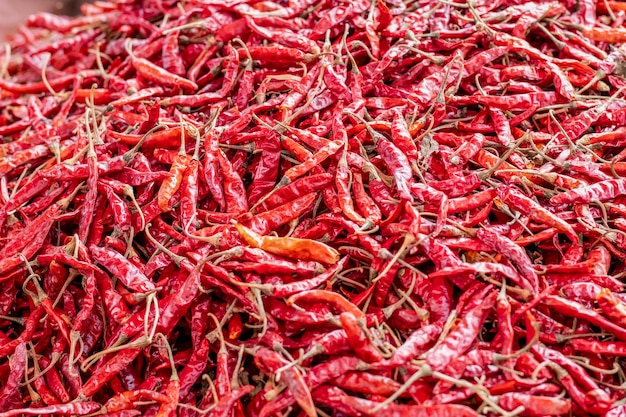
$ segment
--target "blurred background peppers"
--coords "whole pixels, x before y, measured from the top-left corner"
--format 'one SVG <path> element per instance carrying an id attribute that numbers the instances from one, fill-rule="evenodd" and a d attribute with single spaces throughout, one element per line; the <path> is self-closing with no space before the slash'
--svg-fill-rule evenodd
<path id="1" fill-rule="evenodd" d="M 80 5 L 86 2 L 85 0 L 29 0 L 25 1 L 5 0 L 0 0 L 0 16 L 3 16 L 0 20 L 0 38 L 4 39 L 9 35 L 16 32 L 20 24 L 24 23 L 29 15 L 42 11 L 68 15 L 77 15 L 80 11 Z"/>

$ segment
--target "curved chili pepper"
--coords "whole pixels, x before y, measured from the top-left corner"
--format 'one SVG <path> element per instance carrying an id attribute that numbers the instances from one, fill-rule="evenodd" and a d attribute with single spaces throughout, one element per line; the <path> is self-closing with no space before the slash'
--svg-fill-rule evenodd
<path id="1" fill-rule="evenodd" d="M 280 206 L 254 216 L 251 220 L 244 222 L 253 231 L 258 233 L 265 234 L 275 231 L 281 226 L 301 217 L 312 209 L 314 204 L 318 197 L 315 193 L 310 193 L 305 195 Z"/>
<path id="2" fill-rule="evenodd" d="M 359 323 L 356 317 L 351 312 L 342 312 L 339 317 L 342 327 L 347 335 L 348 344 L 353 348 L 358 357 L 368 363 L 379 362 L 382 358 L 379 352 L 372 345 L 366 333 L 363 323 Z"/>
<path id="3" fill-rule="evenodd" d="M 626 181 L 622 179 L 616 179 L 603 181 L 590 185 L 580 187 L 576 189 L 570 190 L 555 196 L 550 199 L 550 204 L 557 205 L 579 203 L 588 203 L 595 200 L 604 201 L 612 199 L 620 195 L 626 194 Z"/>
<path id="4" fill-rule="evenodd" d="M 615 334 L 615 336 L 622 340 L 626 340 L 626 330 L 592 310 L 587 309 L 578 303 L 561 298 L 557 296 L 547 296 L 544 300 L 545 305 L 558 311 L 585 320 L 602 328 L 608 329 Z"/>
<path id="5" fill-rule="evenodd" d="M 193 156 L 189 161 L 181 182 L 180 215 L 180 220 L 183 227 L 187 233 L 192 233 L 196 227 L 198 191 L 199 161 Z"/>
<path id="6" fill-rule="evenodd" d="M 596 298 L 598 305 L 604 314 L 615 323 L 623 327 L 626 323 L 626 303 L 620 299 L 608 289 L 602 289 Z"/>
<path id="7" fill-rule="evenodd" d="M 221 170 L 224 183 L 223 185 L 226 209 L 229 212 L 239 214 L 249 211 L 248 203 L 243 182 L 239 174 L 234 170 L 233 166 L 224 153 L 220 150 L 218 150 L 217 157 Z"/>
<path id="8" fill-rule="evenodd" d="M 348 258 L 342 258 L 341 260 L 321 274 L 309 279 L 286 284 L 275 285 L 269 290 L 269 294 L 274 297 L 281 298 L 287 297 L 304 291 L 311 290 L 325 283 L 334 277 L 337 273 L 341 271 L 347 262 Z"/>
<path id="9" fill-rule="evenodd" d="M 434 370 L 441 370 L 457 355 L 464 352 L 473 342 L 483 322 L 486 318 L 488 311 L 493 307 L 497 294 L 494 291 L 485 298 L 481 304 L 469 311 L 462 317 L 460 322 L 446 337 L 442 342 L 429 352 L 426 359 L 426 363 Z"/>
<path id="10" fill-rule="evenodd" d="M 359 210 L 372 224 L 376 225 L 382 220 L 382 214 L 380 209 L 369 195 L 366 193 L 361 173 L 353 170 L 352 175 L 353 180 L 352 185 L 356 205 Z"/>
<path id="11" fill-rule="evenodd" d="M 174 194 L 178 191 L 181 186 L 184 175 L 191 158 L 185 153 L 179 153 L 174 159 L 170 168 L 171 177 L 165 179 L 159 189 L 157 196 L 159 208 L 164 212 L 168 211 L 170 208 L 170 200 Z"/>
<path id="12" fill-rule="evenodd" d="M 279 185 L 286 185 L 291 182 L 304 175 L 320 164 L 328 158 L 333 155 L 344 145 L 342 141 L 335 140 L 335 141 L 330 142 L 319 150 L 308 159 L 300 164 L 294 166 L 284 173 Z"/>
<path id="13" fill-rule="evenodd" d="M 245 385 L 234 390 L 230 393 L 222 397 L 219 401 L 216 406 L 211 413 L 217 417 L 226 417 L 232 412 L 234 404 L 254 389 L 254 386 L 250 385 Z"/>
<path id="14" fill-rule="evenodd" d="M 528 216 L 533 220 L 540 222 L 548 226 L 553 227 L 566 234 L 573 243 L 579 244 L 579 238 L 572 227 L 567 223 L 549 211 L 511 187 L 504 186 L 500 186 L 497 190 L 498 195 L 503 202 L 509 205 L 512 209 L 517 210 Z"/>
<path id="15" fill-rule="evenodd" d="M 145 78 L 158 84 L 175 87 L 179 87 L 186 90 L 195 91 L 199 88 L 197 84 L 179 75 L 174 74 L 154 64 L 146 59 L 134 56 L 131 56 L 131 62 L 136 71 Z"/>
<path id="16" fill-rule="evenodd" d="M 327 264 L 336 264 L 339 260 L 339 253 L 335 250 L 320 242 L 306 239 L 283 237 L 261 236 L 244 226 L 237 223 L 235 226 L 242 237 L 250 246 L 262 249 L 268 252 L 279 255 L 297 259 L 318 261 Z"/>
<path id="17" fill-rule="evenodd" d="M 112 138 L 126 145 L 135 146 L 143 140 L 142 148 L 157 148 L 162 147 L 170 149 L 175 149 L 180 147 L 182 135 L 186 138 L 188 134 L 187 131 L 179 126 L 176 126 L 143 135 L 118 133 L 109 129 L 107 132 Z"/>
<path id="18" fill-rule="evenodd" d="M 27 359 L 26 354 L 26 345 L 24 341 L 16 343 L 10 362 L 11 364 L 11 371 L 3 387 L 2 392 L 0 392 L 0 409 L 4 410 L 8 410 L 11 399 L 14 395 L 18 393 L 20 383 L 25 376 L 26 362 Z"/>
<path id="19" fill-rule="evenodd" d="M 525 252 L 514 243 L 505 237 L 485 229 L 481 229 L 477 231 L 476 237 L 492 247 L 506 256 L 516 265 L 532 290 L 537 292 L 539 285 L 539 280 L 530 260 Z"/>
<path id="20" fill-rule="evenodd" d="M 112 188 L 106 185 L 102 185 L 102 189 L 103 187 L 111 208 L 117 225 L 123 231 L 128 231 L 131 226 L 131 214 L 125 201 L 114 192 Z"/>
<path id="21" fill-rule="evenodd" d="M 434 324 L 429 324 L 413 332 L 393 354 L 388 361 L 389 366 L 393 367 L 402 365 L 414 358 L 425 352 L 427 346 L 435 341 L 442 331 L 442 327 L 441 323 L 432 323 Z"/>
<path id="22" fill-rule="evenodd" d="M 287 301 L 288 305 L 291 305 L 301 300 L 311 302 L 318 301 L 322 301 L 331 305 L 334 305 L 339 311 L 352 313 L 357 319 L 364 318 L 364 313 L 343 297 L 338 294 L 323 290 L 311 290 L 292 295 Z"/>
<path id="23" fill-rule="evenodd" d="M 179 399 L 180 382 L 177 376 L 174 376 L 169 382 L 166 388 L 165 395 L 168 399 L 162 403 L 156 415 L 159 417 L 169 417 L 175 415 L 177 410 Z"/>
<path id="24" fill-rule="evenodd" d="M 300 371 L 294 367 L 288 367 L 281 374 L 280 382 L 284 380 L 281 376 L 285 376 L 284 381 L 296 401 L 302 408 L 305 413 L 309 416 L 316 416 L 315 407 L 306 383 Z M 290 363 L 281 357 L 278 353 L 262 347 L 255 356 L 255 360 L 260 361 L 272 374 Z"/>
<path id="25" fill-rule="evenodd" d="M 93 246 L 89 248 L 94 259 L 118 278 L 124 285 L 130 289 L 143 293 L 154 291 L 156 287 L 153 282 L 149 281 L 141 271 L 137 267 L 116 251 L 111 249 Z"/>
<path id="26" fill-rule="evenodd" d="M 520 393 L 507 393 L 498 397 L 498 404 L 504 409 L 508 411 L 512 411 L 521 406 L 524 409 L 520 415 L 529 416 L 535 416 L 560 415 L 569 413 L 571 410 L 571 401 L 567 399 L 563 399 L 550 397 L 545 397 Z"/>
<path id="27" fill-rule="evenodd" d="M 365 372 L 350 372 L 333 380 L 333 384 L 342 389 L 374 395 L 381 395 L 386 396 L 391 395 L 397 391 L 400 387 L 399 383 L 392 379 L 384 376 L 376 375 Z"/>
<path id="28" fill-rule="evenodd" d="M 52 405 L 44 407 L 35 407 L 12 409 L 3 413 L 3 417 L 10 417 L 24 415 L 86 415 L 94 413 L 101 409 L 101 405 L 99 403 L 91 401 L 86 401 L 84 402 L 78 402 L 63 404 Z"/>
<path id="29" fill-rule="evenodd" d="M 280 155 L 280 143 L 276 134 L 269 132 L 264 139 L 257 141 L 256 145 L 261 152 L 261 155 L 253 174 L 253 181 L 248 190 L 248 198 L 249 204 L 255 204 L 264 196 L 274 188 L 278 174 Z"/>
<path id="30" fill-rule="evenodd" d="M 164 403 L 168 401 L 168 399 L 166 395 L 147 389 L 138 389 L 134 390 L 131 390 L 118 393 L 109 399 L 104 406 L 105 410 L 109 413 L 120 411 L 134 407 L 134 402 L 143 399 L 148 399 L 159 402 Z"/>
<path id="31" fill-rule="evenodd" d="M 332 173 L 321 173 L 300 178 L 272 193 L 260 203 L 259 208 L 262 211 L 268 211 L 273 208 L 280 206 L 309 194 L 318 192 L 330 184 L 333 179 Z"/>
<path id="32" fill-rule="evenodd" d="M 578 352 L 585 352 L 604 355 L 615 356 L 626 356 L 626 344 L 623 342 L 604 342 L 595 340 L 583 339 L 573 339 L 567 343 Z"/>

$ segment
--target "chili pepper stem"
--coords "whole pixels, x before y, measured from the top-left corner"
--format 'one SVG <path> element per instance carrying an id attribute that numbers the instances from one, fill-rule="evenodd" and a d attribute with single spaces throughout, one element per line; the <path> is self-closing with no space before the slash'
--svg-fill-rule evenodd
<path id="1" fill-rule="evenodd" d="M 287 364 L 279 368 L 275 371 L 275 375 L 280 375 L 287 370 L 295 366 L 299 366 L 306 361 L 318 355 L 323 353 L 323 348 L 319 345 L 315 345 L 313 348 L 297 358 L 297 359 L 291 361 Z"/>
<path id="2" fill-rule="evenodd" d="M 230 281 L 231 284 L 244 287 L 253 288 L 257 289 L 261 291 L 266 294 L 271 294 L 273 290 L 274 286 L 270 284 L 261 284 L 244 282 L 231 278 Z"/>
<path id="3" fill-rule="evenodd" d="M 519 146 L 525 141 L 530 139 L 532 141 L 527 133 L 526 133 L 516 141 L 498 160 L 492 167 L 485 171 L 478 174 L 481 180 L 485 180 L 491 177 L 496 170 L 500 167 Z"/>
<path id="4" fill-rule="evenodd" d="M 172 351 L 170 344 L 165 336 L 161 333 L 157 333 L 155 336 L 155 340 L 160 339 L 163 343 L 165 345 L 163 345 L 167 352 L 171 368 L 171 372 L 172 374 L 170 379 L 173 380 L 178 380 L 178 374 L 175 366 L 174 359 Z"/>
<path id="5" fill-rule="evenodd" d="M 408 378 L 405 382 L 394 394 L 390 396 L 384 401 L 379 404 L 372 409 L 371 412 L 373 414 L 381 410 L 386 406 L 390 404 L 400 397 L 400 396 L 416 382 L 421 378 L 430 376 L 434 374 L 430 366 L 424 363 L 420 368 L 420 369 Z"/>
<path id="6" fill-rule="evenodd" d="M 494 354 L 494 362 L 501 362 L 510 359 L 514 359 L 529 351 L 535 344 L 539 342 L 540 332 L 540 327 L 539 323 L 533 323 L 534 330 L 533 339 L 527 342 L 525 346 L 517 351 L 517 352 L 506 355 L 498 354 Z"/>
<path id="7" fill-rule="evenodd" d="M 49 82 L 47 76 L 47 72 L 46 70 L 49 63 L 51 53 L 44 53 L 43 55 L 44 61 L 42 65 L 41 72 L 41 77 L 44 84 L 49 92 L 55 97 L 63 97 L 63 94 L 57 93 Z"/>
<path id="8" fill-rule="evenodd" d="M 26 378 L 22 385 L 26 385 L 32 383 L 35 379 L 43 376 L 53 368 L 58 360 L 60 355 L 56 354 L 55 357 L 51 358 L 50 364 L 43 370 L 40 370 L 38 364 L 35 365 L 35 371 L 30 379 Z M 34 359 L 35 359 L 36 354 L 32 354 Z M 34 360 L 34 363 L 36 363 L 36 360 Z"/>
<path id="9" fill-rule="evenodd" d="M 183 261 L 188 259 L 186 257 L 180 256 L 175 254 L 168 249 L 160 243 L 150 234 L 149 229 L 151 227 L 151 223 L 147 223 L 149 224 L 145 225 L 144 232 L 147 238 L 154 244 L 157 249 L 166 254 L 179 266 L 180 266 Z"/>
<path id="10" fill-rule="evenodd" d="M 28 392 L 31 399 L 32 400 L 36 402 L 41 400 L 41 396 L 32 388 L 31 383 L 27 381 L 27 382 L 26 381 L 24 385 L 27 387 Z M 28 355 L 26 350 L 24 353 L 26 357 L 25 359 L 26 361 L 26 365 L 24 369 L 24 378 L 27 380 L 28 378 L 28 373 L 27 375 L 28 369 Z M 33 362 L 36 362 L 35 358 Z"/>
<path id="11" fill-rule="evenodd" d="M 81 336 L 80 332 L 74 330 L 70 330 L 70 342 L 69 361 L 72 366 L 70 369 L 70 373 L 74 371 L 73 365 L 79 361 L 83 351 L 83 347 L 84 343 Z M 80 345 L 80 349 L 77 353 L 76 348 L 77 344 Z M 78 375 L 77 373 L 73 375 Z"/>
<path id="12" fill-rule="evenodd" d="M 583 367 L 590 370 L 590 371 L 605 375 L 613 375 L 620 372 L 620 368 L 618 364 L 614 362 L 612 368 L 608 370 L 591 365 L 589 358 L 584 357 L 580 356 L 569 355 L 568 358 L 574 360 L 578 364 Z"/>
<path id="13" fill-rule="evenodd" d="M 231 389 L 234 390 L 240 387 L 239 378 L 240 373 L 243 362 L 243 357 L 245 350 L 245 346 L 241 345 L 238 350 L 237 361 L 232 374 L 230 384 L 231 382 Z"/>
<path id="14" fill-rule="evenodd" d="M 26 319 L 24 318 L 13 317 L 4 315 L 0 315 L 0 319 L 5 320 L 16 323 L 17 324 L 23 327 Z"/>
<path id="15" fill-rule="evenodd" d="M 220 239 L 222 238 L 222 234 L 221 233 L 217 233 L 209 237 L 195 235 L 187 230 L 187 228 L 183 228 L 183 232 L 185 236 L 191 239 L 207 243 L 217 248 L 220 246 Z"/>
<path id="16" fill-rule="evenodd" d="M 394 256 L 387 264 L 383 270 L 372 280 L 372 284 L 377 282 L 389 272 L 394 263 L 396 263 L 400 257 L 404 255 L 408 248 L 410 244 L 415 242 L 416 238 L 410 234 L 406 234 L 402 243 L 402 244 Z"/>
<path id="17" fill-rule="evenodd" d="M 219 264 L 224 261 L 231 259 L 234 257 L 241 257 L 244 252 L 242 246 L 238 246 L 225 250 L 216 252 L 212 254 L 205 258 L 205 261 L 209 261 L 215 264 Z"/>
<path id="18" fill-rule="evenodd" d="M 364 235 L 376 233 L 379 229 L 379 226 L 375 224 L 373 220 L 369 218 L 366 218 L 364 223 L 363 224 L 360 228 L 355 230 L 354 234 L 360 234 Z"/>
<path id="19" fill-rule="evenodd" d="M 63 294 L 67 288 L 76 277 L 78 274 L 77 270 L 71 269 L 68 275 L 68 277 L 63 284 L 56 298 L 52 304 L 53 309 L 59 303 L 63 295 Z"/>
<path id="20" fill-rule="evenodd" d="M 209 411 L 215 407 L 219 401 L 219 397 L 214 383 L 210 376 L 207 374 L 203 374 L 202 376 L 202 380 L 207 383 L 208 386 L 211 391 L 213 400 L 214 402 L 213 406 L 203 412 L 205 412 Z"/>
<path id="21" fill-rule="evenodd" d="M 413 274 L 410 285 L 406 292 L 403 292 L 403 294 L 398 301 L 384 308 L 383 309 L 384 316 L 388 318 L 409 299 L 410 294 L 412 294 L 414 287 L 416 283 L 416 274 Z M 426 315 L 429 314 L 425 311 Z"/>
<path id="22" fill-rule="evenodd" d="M 149 344 L 154 340 L 155 334 L 159 320 L 160 314 L 160 308 L 159 310 L 158 300 L 156 296 L 157 289 L 146 296 L 146 311 L 144 317 L 144 336 Z M 149 313 L 151 304 L 154 306 L 154 316 L 152 326 L 150 329 L 149 324 Z"/>
<path id="23" fill-rule="evenodd" d="M 80 366 L 81 372 L 87 372 L 88 369 L 102 357 L 112 353 L 117 352 L 128 349 L 138 348 L 142 348 L 151 345 L 153 341 L 149 340 L 144 336 L 141 336 L 135 340 L 135 341 L 113 347 L 108 348 L 94 354 L 86 358 Z"/>
<path id="24" fill-rule="evenodd" d="M 261 291 L 255 288 L 250 288 L 255 297 L 258 310 L 260 317 L 262 321 L 262 329 L 260 333 L 260 338 L 267 333 L 268 327 L 268 320 L 267 316 L 261 295 Z"/>

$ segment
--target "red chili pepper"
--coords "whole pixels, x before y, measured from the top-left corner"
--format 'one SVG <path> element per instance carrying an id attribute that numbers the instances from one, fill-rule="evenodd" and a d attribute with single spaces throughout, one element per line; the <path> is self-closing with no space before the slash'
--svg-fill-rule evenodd
<path id="1" fill-rule="evenodd" d="M 447 335 L 445 339 L 430 352 L 427 357 L 426 362 L 433 370 L 441 370 L 456 356 L 465 351 L 473 342 L 488 312 L 493 306 L 497 294 L 492 292 L 483 300 L 481 304 L 469 311 L 461 319 L 460 323 Z"/>
<path id="2" fill-rule="evenodd" d="M 380 209 L 373 200 L 367 193 L 364 186 L 361 173 L 357 171 L 352 171 L 352 176 L 353 180 L 352 187 L 357 207 L 369 222 L 376 225 L 382 220 L 382 214 Z"/>
<path id="3" fill-rule="evenodd" d="M 109 102 L 107 103 L 109 108 L 116 108 L 120 107 L 124 105 L 130 104 L 144 100 L 153 97 L 157 96 L 163 93 L 164 91 L 162 87 L 151 87 L 149 88 L 145 88 L 133 94 L 128 95 Z M 128 114 L 116 111 L 114 114 L 114 117 L 122 117 L 126 118 L 130 117 L 135 118 L 139 115 L 132 113 Z M 130 122 L 131 120 L 126 119 L 127 122 Z M 142 117 L 141 122 L 145 121 Z"/>
<path id="4" fill-rule="evenodd" d="M 250 204 L 255 204 L 264 196 L 274 188 L 278 174 L 280 155 L 280 142 L 277 135 L 270 132 L 263 139 L 259 140 L 256 145 L 261 153 L 260 157 L 254 171 L 252 183 L 248 190 L 248 200 Z"/>
<path id="5" fill-rule="evenodd" d="M 272 193 L 259 204 L 259 209 L 263 211 L 267 211 L 271 209 L 288 203 L 306 195 L 318 192 L 330 184 L 334 177 L 329 173 L 321 173 L 319 174 L 303 177 L 302 177 Z"/>
<path id="6" fill-rule="evenodd" d="M 165 395 L 168 399 L 162 403 L 156 415 L 159 417 L 168 417 L 176 415 L 178 406 L 179 398 L 180 382 L 177 376 L 170 379 L 170 380 L 166 388 Z"/>
<path id="7" fill-rule="evenodd" d="M 154 291 L 156 287 L 151 281 L 149 281 L 141 271 L 127 259 L 121 255 L 116 251 L 111 249 L 92 246 L 89 250 L 95 261 L 99 263 L 120 280 L 129 289 L 142 293 Z"/>
<path id="8" fill-rule="evenodd" d="M 171 73 L 165 69 L 158 66 L 146 59 L 134 56 L 131 56 L 131 62 L 136 71 L 142 76 L 149 80 L 158 84 L 174 87 L 178 87 L 185 90 L 194 91 L 198 90 L 198 85 L 195 83 L 179 75 Z"/>
<path id="9" fill-rule="evenodd" d="M 585 352 L 603 355 L 616 356 L 622 356 L 626 355 L 626 344 L 623 342 L 604 342 L 595 340 L 583 339 L 573 339 L 567 343 L 578 352 Z"/>
<path id="10" fill-rule="evenodd" d="M 47 385 L 43 377 L 40 376 L 35 378 L 32 382 L 37 394 L 45 405 L 49 405 L 58 404 L 59 400 L 50 389 Z M 36 364 L 35 368 L 35 372 L 39 372 L 39 368 Z"/>
<path id="11" fill-rule="evenodd" d="M 546 296 L 543 303 L 550 308 L 552 308 L 559 312 L 571 315 L 571 316 L 586 320 L 593 324 L 605 329 L 610 329 L 619 339 L 626 340 L 626 331 L 621 327 L 592 310 L 587 309 L 578 303 L 561 298 L 557 296 Z"/>
<path id="12" fill-rule="evenodd" d="M 511 241 L 505 237 L 485 229 L 481 229 L 477 231 L 476 237 L 492 247 L 506 256 L 517 266 L 523 276 L 530 286 L 533 291 L 537 291 L 538 287 L 539 287 L 537 275 L 526 253 Z"/>
<path id="13" fill-rule="evenodd" d="M 265 234 L 273 232 L 281 226 L 301 217 L 306 213 L 310 212 L 318 197 L 315 193 L 310 193 L 265 212 L 256 215 L 249 221 L 244 222 L 255 232 Z"/>
<path id="14" fill-rule="evenodd" d="M 339 260 L 339 253 L 335 250 L 319 242 L 311 240 L 283 237 L 260 236 L 241 224 L 236 224 L 235 226 L 242 237 L 250 246 L 262 249 L 268 252 L 283 256 L 305 260 L 312 260 L 327 264 L 336 264 Z"/>
<path id="15" fill-rule="evenodd" d="M 409 189 L 409 186 L 412 179 L 412 173 L 410 170 L 410 164 L 405 154 L 400 151 L 392 142 L 381 138 L 377 142 L 376 146 L 378 151 L 395 179 L 395 184 L 398 190 L 401 199 L 405 199 L 409 201 L 413 201 L 413 198 Z"/>
<path id="16" fill-rule="evenodd" d="M 26 364 L 27 359 L 26 352 L 26 345 L 24 341 L 16 344 L 10 362 L 11 371 L 3 387 L 2 392 L 0 392 L 0 409 L 7 410 L 10 408 L 11 398 L 18 393 L 20 383 L 25 376 Z"/>
<path id="17" fill-rule="evenodd" d="M 301 300 L 306 301 L 322 301 L 331 305 L 334 305 L 340 311 L 352 313 L 357 319 L 364 317 L 364 313 L 351 303 L 340 295 L 332 292 L 321 290 L 312 290 L 293 295 L 288 300 L 288 304 L 291 305 Z"/>
<path id="18" fill-rule="evenodd" d="M 274 297 L 279 298 L 287 297 L 304 291 L 311 290 L 325 283 L 331 279 L 344 267 L 347 262 L 347 258 L 342 258 L 339 262 L 329 268 L 325 272 L 307 280 L 297 281 L 292 283 L 275 285 L 269 287 L 269 294 Z"/>
<path id="19" fill-rule="evenodd" d="M 555 228 L 567 235 L 573 243 L 578 244 L 579 240 L 578 236 L 570 225 L 549 211 L 511 187 L 500 186 L 497 190 L 498 194 L 503 203 L 507 204 L 514 210 L 519 210 L 522 214 L 527 215 L 533 220 Z"/>
<path id="20" fill-rule="evenodd" d="M 550 199 L 551 204 L 556 205 L 579 203 L 588 203 L 594 200 L 604 201 L 609 200 L 621 195 L 626 194 L 626 183 L 621 179 L 604 181 L 574 189 L 555 196 Z"/>
<path id="21" fill-rule="evenodd" d="M 24 415 L 86 415 L 94 413 L 101 409 L 101 405 L 99 403 L 90 401 L 78 402 L 63 404 L 52 405 L 47 407 L 12 409 L 3 413 L 3 417 L 10 417 Z"/>
<path id="22" fill-rule="evenodd" d="M 254 389 L 254 386 L 250 385 L 246 385 L 233 390 L 230 394 L 221 397 L 215 408 L 210 412 L 217 417 L 227 417 L 233 410 L 235 403 Z"/>
<path id="23" fill-rule="evenodd" d="M 218 145 L 218 137 L 211 131 L 207 133 L 204 144 L 205 155 L 204 159 L 203 168 L 206 183 L 213 197 L 221 208 L 225 208 L 224 192 L 221 185 L 221 178 L 219 172 L 219 163 L 218 154 L 219 150 Z"/>
<path id="24" fill-rule="evenodd" d="M 175 149 L 181 146 L 181 138 L 184 134 L 185 139 L 188 135 L 187 131 L 179 126 L 175 126 L 173 127 L 145 134 L 146 135 L 117 133 L 117 132 L 110 130 L 106 132 L 114 139 L 124 144 L 134 146 L 139 144 L 143 139 L 142 146 L 144 148 L 155 148 L 162 147 L 170 149 Z"/>
<path id="25" fill-rule="evenodd" d="M 520 415 L 527 416 L 535 416 L 560 415 L 569 413 L 571 410 L 571 401 L 552 397 L 544 397 L 520 393 L 506 393 L 498 398 L 498 404 L 504 409 L 511 412 L 521 406 L 524 409 Z"/>
<path id="26" fill-rule="evenodd" d="M 97 368 L 91 376 L 80 389 L 80 393 L 86 397 L 90 397 L 95 393 L 121 370 L 130 364 L 140 353 L 141 349 L 136 348 L 130 349 L 130 348 L 122 351 L 104 365 Z"/>
<path id="27" fill-rule="evenodd" d="M 285 376 L 284 381 L 296 401 L 308 416 L 313 416 L 317 415 L 312 398 L 306 383 L 300 371 L 294 367 L 286 367 L 280 375 L 280 381 L 283 381 L 283 375 Z M 261 361 L 263 367 L 266 367 L 270 373 L 274 373 L 286 365 L 289 365 L 289 362 L 282 358 L 278 353 L 262 347 L 255 356 L 255 360 Z"/>
<path id="28" fill-rule="evenodd" d="M 315 167 L 319 165 L 329 157 L 335 154 L 343 146 L 343 142 L 337 140 L 330 142 L 320 149 L 308 159 L 300 164 L 294 166 L 284 173 L 279 185 L 286 185 L 309 172 Z"/>
<path id="29" fill-rule="evenodd" d="M 105 185 L 101 185 L 109 201 L 109 206 L 111 207 L 116 223 L 120 230 L 124 231 L 128 231 L 131 226 L 131 215 L 130 211 L 127 206 L 125 201 L 114 192 L 111 187 Z"/>
<path id="30" fill-rule="evenodd" d="M 180 33 L 177 31 L 170 31 L 165 37 L 162 52 L 162 58 L 163 68 L 171 73 L 180 76 L 182 76 L 186 73 L 184 63 L 179 51 L 179 39 Z"/>
<path id="31" fill-rule="evenodd" d="M 166 395 L 147 389 L 135 389 L 137 390 L 132 390 L 121 392 L 110 398 L 106 403 L 104 407 L 108 413 L 113 413 L 134 407 L 134 402 L 143 399 L 148 399 L 154 401 L 165 403 L 169 400 Z"/>
<path id="32" fill-rule="evenodd" d="M 615 323 L 623 327 L 626 322 L 626 304 L 608 289 L 602 289 L 596 298 L 598 305 L 604 314 Z"/>
<path id="33" fill-rule="evenodd" d="M 56 368 L 51 367 L 51 362 L 46 356 L 41 356 L 38 361 L 41 368 L 44 369 L 48 369 L 45 375 L 45 379 L 50 389 L 59 400 L 64 403 L 68 403 L 71 399 Z"/>
<path id="34" fill-rule="evenodd" d="M 165 212 L 170 210 L 170 201 L 173 195 L 180 189 L 184 175 L 191 158 L 182 150 L 174 159 L 170 168 L 171 177 L 165 179 L 161 185 L 158 192 L 158 204 L 160 209 Z"/>
<path id="35" fill-rule="evenodd" d="M 243 182 L 240 175 L 234 170 L 233 166 L 224 153 L 220 149 L 217 155 L 224 183 L 223 185 L 225 200 L 226 210 L 231 213 L 240 214 L 248 211 L 249 209 L 248 203 Z"/>

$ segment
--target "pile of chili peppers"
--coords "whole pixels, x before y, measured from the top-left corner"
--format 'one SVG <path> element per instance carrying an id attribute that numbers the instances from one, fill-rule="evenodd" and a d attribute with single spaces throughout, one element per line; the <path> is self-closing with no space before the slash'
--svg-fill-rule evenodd
<path id="1" fill-rule="evenodd" d="M 386 0 L 122 0 L 85 5 L 80 18 L 35 14 L 0 50 L 0 417 L 28 415 L 187 416 L 586 416 L 626 416 L 626 293 L 624 289 L 626 246 L 626 3 L 609 0 L 524 1 Z"/>

